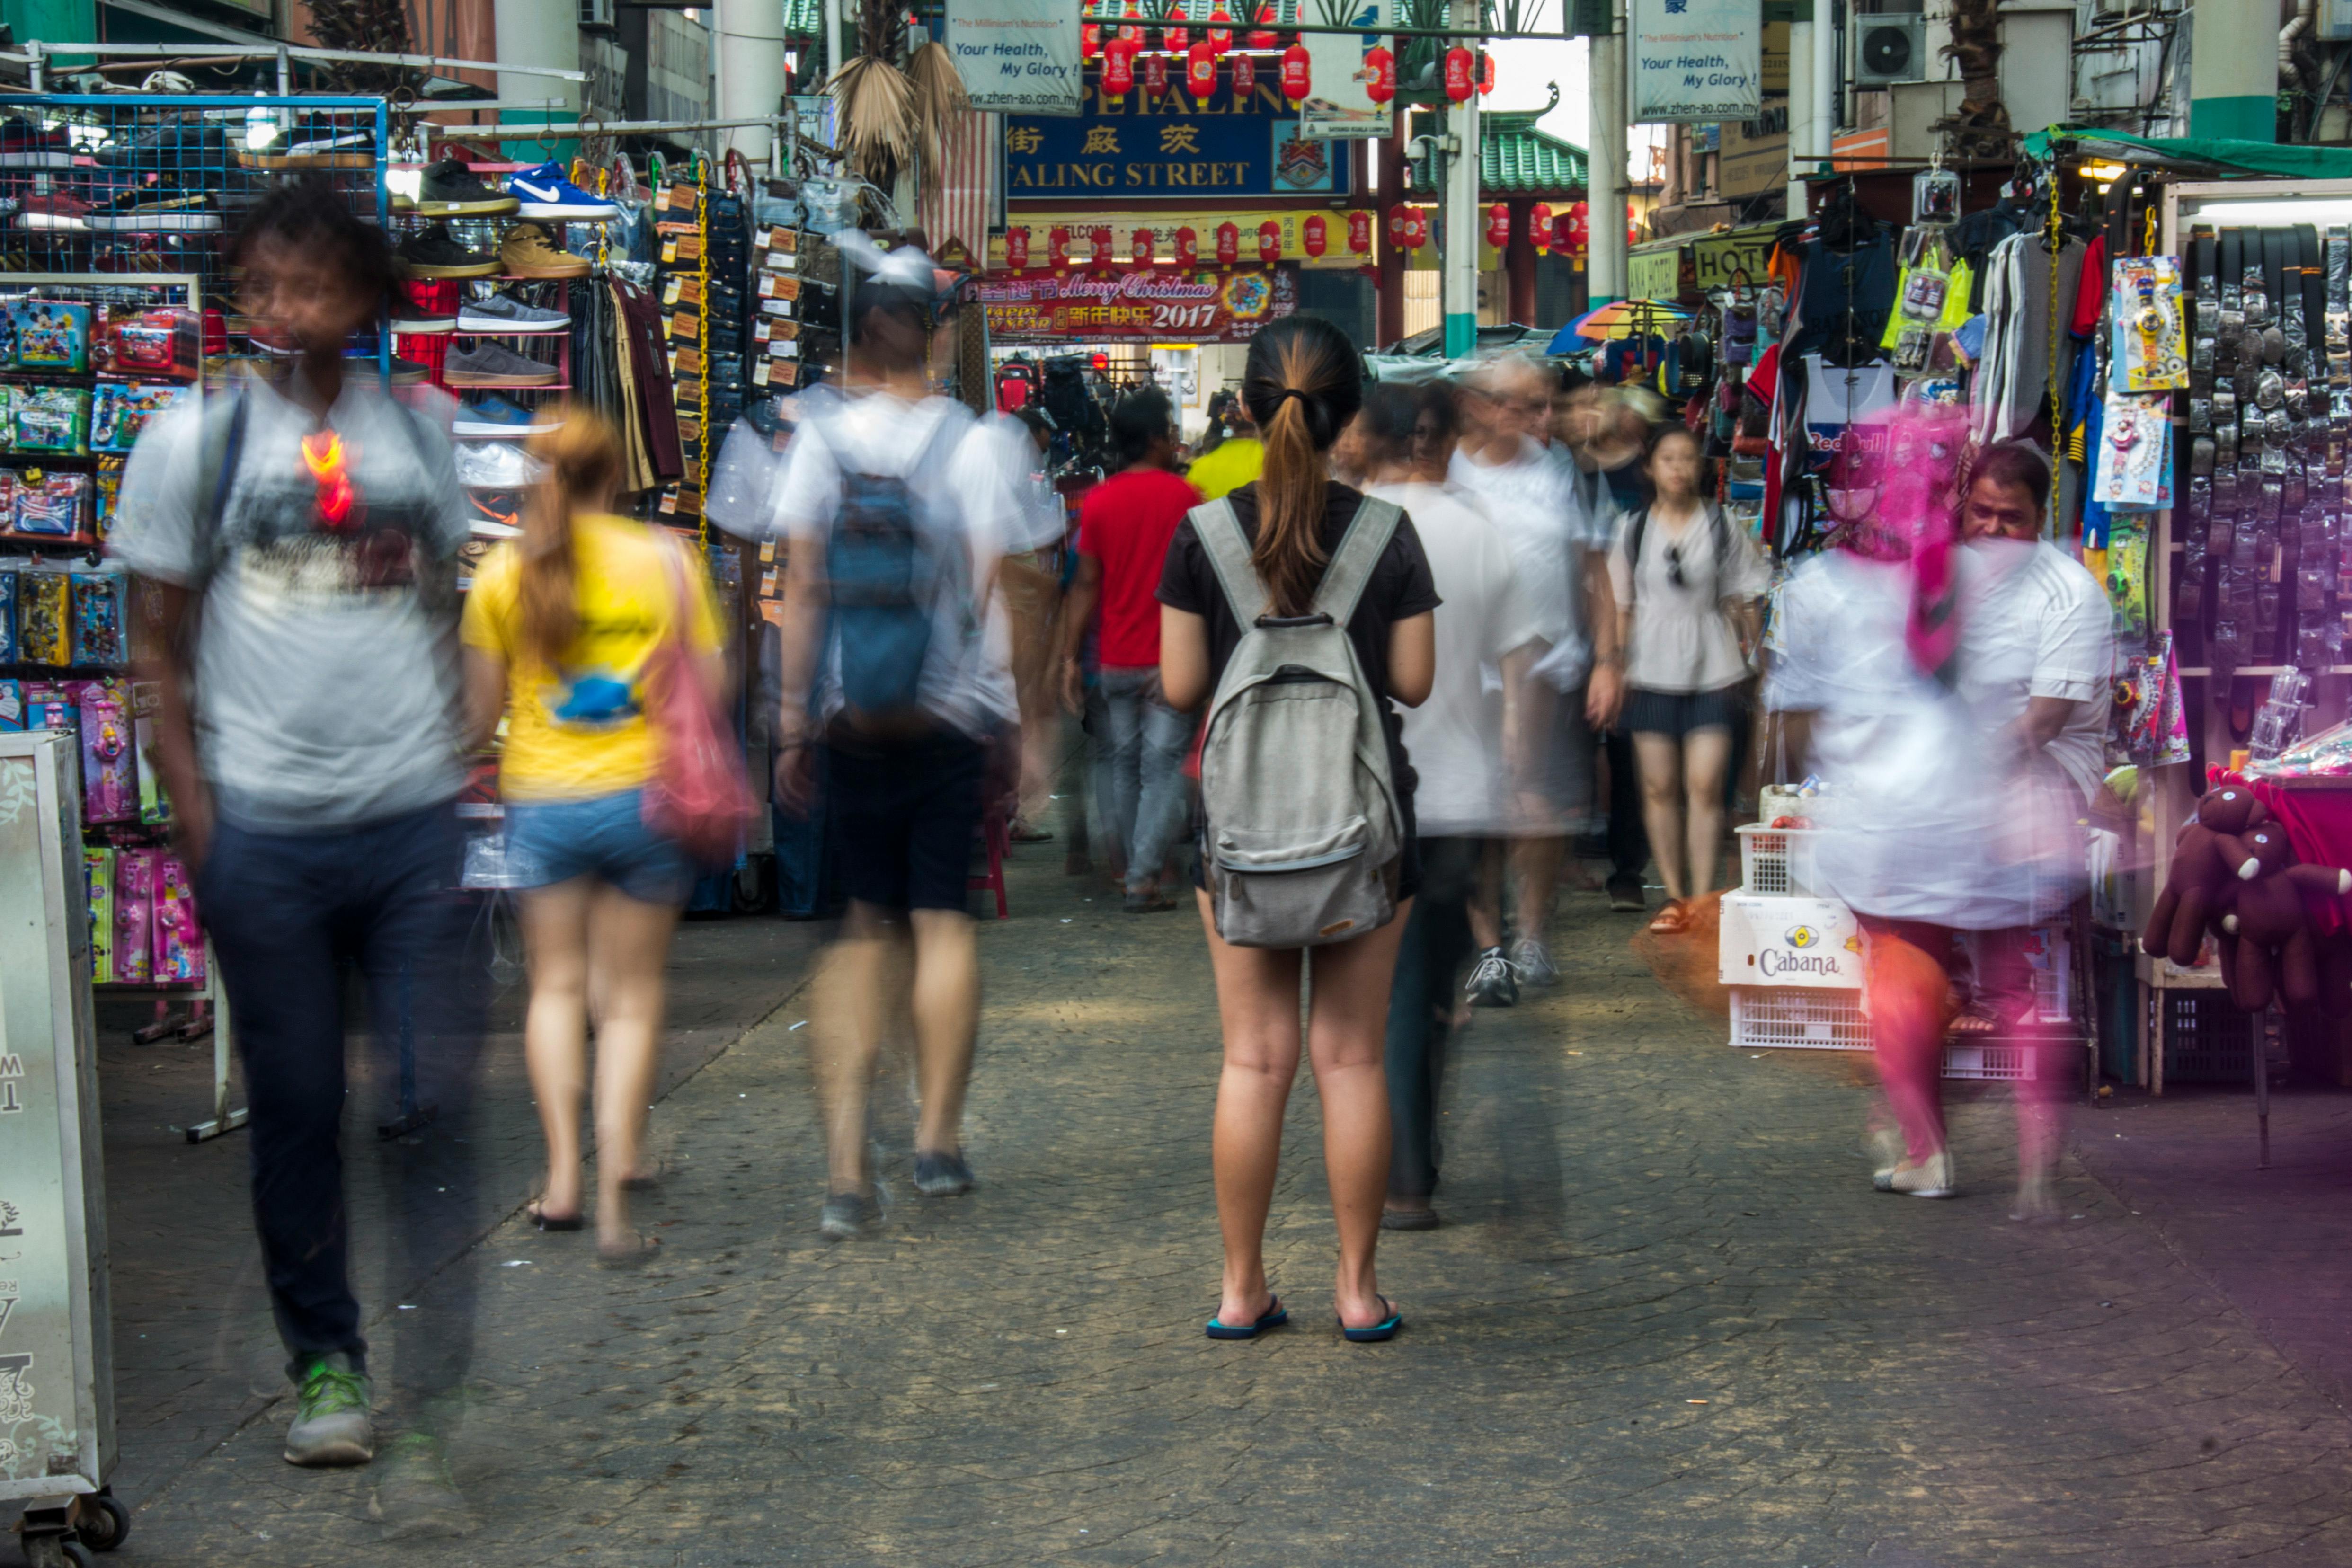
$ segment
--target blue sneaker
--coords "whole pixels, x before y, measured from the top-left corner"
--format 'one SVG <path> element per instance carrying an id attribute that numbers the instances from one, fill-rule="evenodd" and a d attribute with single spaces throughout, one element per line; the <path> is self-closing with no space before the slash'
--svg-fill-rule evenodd
<path id="1" fill-rule="evenodd" d="M 567 179 L 563 164 L 552 162 L 511 174 L 505 190 L 519 202 L 518 215 L 525 218 L 600 220 L 619 216 L 619 206 L 586 192 Z"/>
<path id="2" fill-rule="evenodd" d="M 458 437 L 517 437 L 556 428 L 556 422 L 550 413 L 531 410 L 493 393 L 485 393 L 464 402 L 452 423 L 452 434 Z"/>

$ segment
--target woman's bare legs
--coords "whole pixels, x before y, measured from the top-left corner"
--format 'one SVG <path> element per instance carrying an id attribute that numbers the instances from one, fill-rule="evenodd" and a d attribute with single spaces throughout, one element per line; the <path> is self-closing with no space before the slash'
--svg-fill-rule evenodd
<path id="1" fill-rule="evenodd" d="M 581 1109 L 586 1088 L 586 1028 L 588 1013 L 588 920 L 595 883 L 584 877 L 520 894 L 518 917 L 526 944 L 529 986 L 524 1037 L 527 1072 L 537 1104 L 548 1153 L 546 1182 L 540 1201 L 540 1213 L 551 1219 L 569 1220 L 583 1213 Z"/>
<path id="2" fill-rule="evenodd" d="M 1219 938 L 1205 893 L 1200 903 L 1217 987 L 1225 1051 L 1214 1117 L 1213 1158 L 1225 1259 L 1218 1322 L 1245 1325 L 1265 1311 L 1270 1298 L 1263 1258 L 1263 1235 L 1278 1164 L 1283 1116 L 1301 1051 L 1299 1020 L 1300 951 L 1234 947 Z M 1395 920 L 1365 938 L 1316 951 L 1320 979 L 1307 1030 L 1324 1107 L 1326 1159 L 1340 1245 L 1336 1299 L 1341 1319 L 1350 1327 L 1367 1327 L 1381 1320 L 1373 1261 L 1388 1174 L 1390 1130 L 1383 1055 L 1388 991 L 1406 909 Z"/>
<path id="3" fill-rule="evenodd" d="M 598 1139 L 598 1243 L 605 1250 L 626 1250 L 637 1243 L 628 1225 L 625 1181 L 639 1174 L 643 1162 L 643 1134 L 656 1082 L 665 995 L 664 970 L 678 912 L 674 905 L 639 901 L 612 886 L 597 886 L 588 911 L 588 950 L 598 978 L 596 1125 Z"/>
<path id="4" fill-rule="evenodd" d="M 1689 896 L 1700 896 L 1714 888 L 1725 818 L 1725 790 L 1731 753 L 1731 734 L 1727 727 L 1708 726 L 1690 730 L 1683 739 L 1681 757 L 1688 850 L 1687 866 Z"/>
<path id="5" fill-rule="evenodd" d="M 1668 900 L 1676 902 L 1690 895 L 1685 860 L 1686 831 L 1684 821 L 1683 743 L 1672 736 L 1653 732 L 1637 732 L 1633 736 L 1642 793 L 1643 815 L 1652 852 Z"/>

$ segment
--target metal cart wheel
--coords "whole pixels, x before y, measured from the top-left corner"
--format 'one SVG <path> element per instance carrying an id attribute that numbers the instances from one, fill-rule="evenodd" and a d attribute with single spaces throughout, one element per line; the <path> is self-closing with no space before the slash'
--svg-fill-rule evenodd
<path id="1" fill-rule="evenodd" d="M 74 1519 L 75 1531 L 80 1542 L 93 1552 L 105 1552 L 118 1550 L 130 1532 L 131 1521 L 128 1511 L 107 1489 L 79 1498 Z"/>
<path id="2" fill-rule="evenodd" d="M 74 1536 L 68 1535 L 59 1539 L 64 1563 L 74 1568 L 95 1568 L 95 1559 L 89 1548 Z"/>

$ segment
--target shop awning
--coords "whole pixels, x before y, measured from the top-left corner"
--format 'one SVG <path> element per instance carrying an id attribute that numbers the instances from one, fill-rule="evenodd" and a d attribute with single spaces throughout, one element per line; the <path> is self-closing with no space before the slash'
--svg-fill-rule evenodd
<path id="1" fill-rule="evenodd" d="M 1479 115 L 1481 200 L 1501 199 L 1516 196 L 1581 196 L 1587 183 L 1588 161 L 1585 150 L 1536 128 L 1536 122 L 1547 110 L 1497 111 Z M 1416 159 L 1410 167 L 1409 184 L 1414 193 L 1433 193 L 1438 188 L 1427 158 Z"/>
<path id="2" fill-rule="evenodd" d="M 2151 139 L 2098 128 L 2061 127 L 2025 137 L 2024 152 L 2038 159 L 2077 157 L 2189 172 L 2238 173 L 2286 178 L 2352 179 L 2352 148 L 2283 144 L 2222 138 Z"/>

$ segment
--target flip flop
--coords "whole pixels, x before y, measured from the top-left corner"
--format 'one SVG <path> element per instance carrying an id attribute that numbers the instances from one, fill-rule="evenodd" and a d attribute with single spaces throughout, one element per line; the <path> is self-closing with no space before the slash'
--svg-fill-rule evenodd
<path id="1" fill-rule="evenodd" d="M 645 1191 L 654 1187 L 672 1173 L 670 1163 L 666 1157 L 657 1156 L 648 1169 L 623 1179 L 619 1186 L 625 1191 Z"/>
<path id="2" fill-rule="evenodd" d="M 578 1214 L 566 1218 L 551 1216 L 545 1212 L 544 1199 L 534 1199 L 528 1205 L 525 1211 L 540 1231 L 546 1232 L 577 1232 L 584 1226 L 584 1214 Z"/>
<path id="3" fill-rule="evenodd" d="M 600 1242 L 597 1250 L 597 1261 L 600 1267 L 614 1270 L 624 1270 L 642 1266 L 661 1250 L 660 1237 L 644 1233 L 633 1233 L 633 1241 L 617 1249 L 608 1249 Z"/>
<path id="4" fill-rule="evenodd" d="M 1348 1342 L 1360 1343 L 1381 1343 L 1393 1339 L 1402 1324 L 1402 1316 L 1384 1295 L 1380 1300 L 1389 1314 L 1380 1322 L 1365 1328 L 1349 1328 L 1343 1319 L 1339 1321 L 1344 1337 Z"/>
<path id="5" fill-rule="evenodd" d="M 1278 1297 L 1270 1294 L 1269 1307 L 1247 1326 L 1225 1325 L 1213 1317 L 1208 1321 L 1205 1329 L 1206 1336 L 1212 1339 L 1238 1341 L 1253 1339 L 1263 1332 L 1284 1326 L 1288 1322 L 1288 1314 Z"/>

